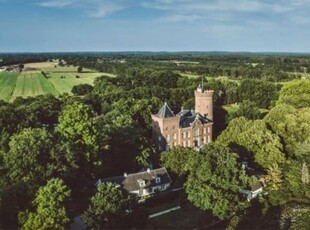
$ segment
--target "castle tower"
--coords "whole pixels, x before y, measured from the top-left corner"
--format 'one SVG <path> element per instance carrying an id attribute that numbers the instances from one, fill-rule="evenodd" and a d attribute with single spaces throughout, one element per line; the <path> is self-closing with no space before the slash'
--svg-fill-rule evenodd
<path id="1" fill-rule="evenodd" d="M 175 115 L 166 103 L 165 103 L 158 113 L 152 115 L 152 133 L 153 139 L 159 151 L 164 151 L 169 150 L 171 146 L 172 147 L 178 145 L 179 135 L 179 129 L 180 117 L 176 116 Z"/>
<path id="2" fill-rule="evenodd" d="M 200 113 L 203 116 L 213 121 L 213 95 L 214 91 L 212 90 L 204 90 L 203 88 L 200 84 L 195 92 L 195 111 L 196 113 Z"/>

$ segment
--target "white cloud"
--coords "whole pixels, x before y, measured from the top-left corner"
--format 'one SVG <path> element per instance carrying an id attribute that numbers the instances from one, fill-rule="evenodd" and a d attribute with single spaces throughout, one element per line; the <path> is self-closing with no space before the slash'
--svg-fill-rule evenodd
<path id="1" fill-rule="evenodd" d="M 47 1 L 43 1 L 38 3 L 38 5 L 42 6 L 43 7 L 49 7 L 62 8 L 72 5 L 74 2 L 74 0 L 49 0 Z"/>

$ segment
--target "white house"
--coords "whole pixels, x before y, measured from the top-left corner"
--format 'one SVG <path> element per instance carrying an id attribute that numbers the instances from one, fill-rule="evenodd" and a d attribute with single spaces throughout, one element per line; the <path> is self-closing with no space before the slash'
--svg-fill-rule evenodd
<path id="1" fill-rule="evenodd" d="M 167 190 L 170 186 L 172 182 L 167 170 L 163 166 L 163 168 L 154 169 L 154 170 L 147 169 L 147 171 L 137 173 L 129 174 L 125 173 L 121 176 L 99 179 L 96 184 L 101 183 L 105 183 L 110 182 L 114 183 L 118 187 L 120 187 L 132 194 L 134 194 L 140 197 L 143 197 Z"/>

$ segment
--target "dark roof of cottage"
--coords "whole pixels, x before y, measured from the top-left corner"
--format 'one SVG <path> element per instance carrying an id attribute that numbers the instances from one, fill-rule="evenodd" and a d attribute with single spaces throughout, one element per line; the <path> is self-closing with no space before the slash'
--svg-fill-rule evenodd
<path id="1" fill-rule="evenodd" d="M 175 116 L 171 109 L 169 107 L 166 102 L 165 102 L 164 106 L 161 108 L 157 115 L 157 116 L 161 118 L 165 118 L 174 117 Z"/>
<path id="2" fill-rule="evenodd" d="M 264 187 L 263 186 L 263 185 L 261 181 L 257 181 L 252 187 L 251 185 L 251 191 L 254 192 L 259 189 Z"/>
<path id="3" fill-rule="evenodd" d="M 140 184 L 139 186 L 138 180 L 144 180 L 145 184 L 144 188 L 152 187 L 156 185 L 166 184 L 172 182 L 170 177 L 165 167 L 162 168 L 160 168 L 148 171 L 141 172 L 132 174 L 128 174 L 127 176 L 120 176 L 107 178 L 103 179 L 98 179 L 100 180 L 96 183 L 100 182 L 103 183 L 111 182 L 121 186 L 124 190 L 129 191 L 135 191 L 140 189 Z M 155 178 L 157 177 L 161 178 L 160 179 L 160 183 L 156 183 Z"/>
<path id="4" fill-rule="evenodd" d="M 187 128 L 192 126 L 190 125 L 196 121 L 194 120 L 198 120 L 203 124 L 205 124 L 210 122 L 211 121 L 197 113 L 194 113 L 194 111 L 189 110 L 188 109 L 186 113 L 186 111 L 182 111 L 179 113 L 180 119 L 180 123 L 179 127 L 182 128 Z"/>

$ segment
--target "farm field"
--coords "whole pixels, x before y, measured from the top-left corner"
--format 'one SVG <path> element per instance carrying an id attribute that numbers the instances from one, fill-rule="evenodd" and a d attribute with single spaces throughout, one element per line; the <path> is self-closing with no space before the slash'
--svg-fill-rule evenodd
<path id="1" fill-rule="evenodd" d="M 23 72 L 19 75 L 12 95 L 10 99 L 11 101 L 20 96 L 23 97 L 35 96 L 47 94 L 59 95 L 57 91 L 55 89 L 49 82 L 40 72 L 36 71 L 33 71 L 29 72 Z"/>
<path id="2" fill-rule="evenodd" d="M 50 94 L 58 96 L 64 93 L 71 94 L 72 87 L 79 84 L 93 84 L 94 80 L 98 77 L 104 75 L 112 77 L 115 76 L 112 74 L 95 72 L 95 71 L 84 68 L 82 73 L 77 73 L 77 66 L 59 66 L 54 62 L 44 62 L 40 63 L 31 63 L 25 64 L 25 67 L 34 69 L 30 71 L 24 71 L 20 73 L 2 72 L 0 74 L 0 100 L 9 101 L 13 101 L 17 97 L 25 97 L 42 95 L 46 94 Z M 49 78 L 45 78 L 41 72 L 44 71 Z"/>
<path id="3" fill-rule="evenodd" d="M 19 73 L 6 73 L 2 72 L 1 74 L 0 72 L 0 99 L 7 101 L 10 99 L 12 94 L 17 80 L 19 75 Z"/>

